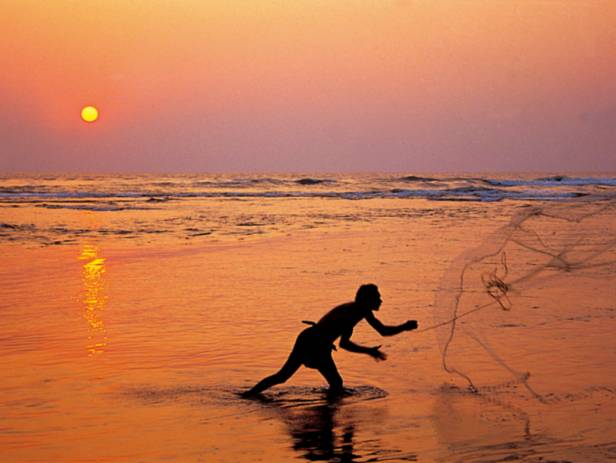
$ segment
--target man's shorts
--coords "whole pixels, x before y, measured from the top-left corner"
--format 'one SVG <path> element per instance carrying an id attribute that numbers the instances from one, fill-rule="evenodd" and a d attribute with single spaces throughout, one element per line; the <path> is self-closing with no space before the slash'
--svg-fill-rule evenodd
<path id="1" fill-rule="evenodd" d="M 323 338 L 317 326 L 311 326 L 300 333 L 297 338 L 291 355 L 297 355 L 301 363 L 307 367 L 317 369 L 330 363 L 333 362 L 332 355 L 332 350 L 334 350 L 334 345 Z"/>

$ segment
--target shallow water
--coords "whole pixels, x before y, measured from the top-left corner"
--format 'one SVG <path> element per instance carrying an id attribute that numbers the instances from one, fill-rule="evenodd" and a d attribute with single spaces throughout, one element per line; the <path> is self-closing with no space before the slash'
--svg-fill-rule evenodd
<path id="1" fill-rule="evenodd" d="M 389 325 L 416 318 L 424 329 L 439 320 L 434 301 L 443 276 L 458 255 L 478 245 L 528 204 L 553 209 L 553 202 L 506 200 L 436 201 L 424 198 L 374 196 L 369 199 L 307 195 L 241 198 L 195 196 L 158 202 L 141 195 L 131 209 L 102 209 L 100 202 L 110 201 L 108 192 L 83 209 L 84 197 L 53 198 L 60 207 L 41 207 L 41 198 L 5 195 L 0 212 L 1 231 L 0 302 L 0 365 L 5 373 L 0 381 L 0 460 L 9 462 L 262 461 L 318 460 L 323 461 L 608 461 L 616 458 L 616 313 L 613 266 L 600 267 L 601 274 L 570 272 L 559 279 L 511 294 L 514 309 L 493 319 L 488 311 L 463 326 L 487 339 L 510 368 L 531 374 L 528 382 L 540 400 L 519 381 L 500 381 L 505 370 L 464 337 L 456 338 L 454 360 L 463 359 L 482 388 L 474 395 L 461 379 L 442 370 L 439 329 L 383 339 L 361 323 L 352 338 L 363 345 L 383 344 L 389 360 L 377 364 L 365 356 L 339 351 L 334 356 L 350 393 L 336 402 L 328 399 L 319 373 L 303 368 L 286 384 L 268 391 L 262 400 L 244 400 L 236 394 L 281 366 L 304 320 L 317 320 L 328 308 L 351 299 L 359 283 L 377 282 L 385 300 L 378 317 Z M 346 177 L 319 183 L 286 176 L 267 178 L 267 189 L 337 189 L 369 191 L 377 181 Z M 587 241 L 613 235 L 615 220 L 612 210 L 590 225 L 578 225 L 571 230 Z M 101 190 L 101 179 L 41 179 L 48 189 L 82 192 L 84 182 Z M 520 254 L 510 253 L 511 274 L 524 273 L 533 262 Z M 174 190 L 178 178 L 148 178 L 147 185 L 158 183 L 161 195 Z M 129 185 L 123 191 L 146 189 L 139 178 L 115 180 Z M 582 187 L 611 192 L 609 181 Z M 233 191 L 248 181 L 222 178 Z M 558 207 L 575 207 L 569 196 Z M 614 261 L 613 249 L 601 258 Z M 24 179 L 8 179 L 11 188 Z M 573 180 L 564 189 L 579 188 Z"/>

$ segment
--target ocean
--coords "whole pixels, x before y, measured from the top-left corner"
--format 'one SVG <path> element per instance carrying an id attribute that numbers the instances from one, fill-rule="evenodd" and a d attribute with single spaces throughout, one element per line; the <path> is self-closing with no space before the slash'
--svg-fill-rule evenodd
<path id="1" fill-rule="evenodd" d="M 384 174 L 219 175 L 17 175 L 0 177 L 0 368 L 0 462 L 309 461 L 354 462 L 416 461 L 429 462 L 600 462 L 616 460 L 616 198 L 616 175 L 556 174 L 432 175 Z M 302 367 L 288 382 L 268 390 L 258 399 L 245 400 L 239 394 L 282 366 L 305 320 L 317 320 L 333 306 L 352 300 L 359 284 L 377 283 L 385 302 L 376 316 L 388 326 L 417 319 L 419 330 L 382 338 L 363 321 L 353 331 L 353 342 L 367 346 L 381 345 L 389 358 L 383 363 L 339 348 L 333 355 L 349 394 L 335 400 L 327 397 L 325 380 L 316 371 Z"/>
<path id="2" fill-rule="evenodd" d="M 449 175 L 431 176 L 401 175 L 338 175 L 174 175 L 30 176 L 0 177 L 0 204 L 4 218 L 0 224 L 0 239 L 28 244 L 51 244 L 72 243 L 84 237 L 116 236 L 141 242 L 156 241 L 158 235 L 179 240 L 198 241 L 229 238 L 236 239 L 253 235 L 268 235 L 310 228 L 338 227 L 346 222 L 366 222 L 405 215 L 404 207 L 418 200 L 427 200 L 432 213 L 439 214 L 439 203 L 497 203 L 552 201 L 566 202 L 613 197 L 616 193 L 616 176 L 512 175 L 470 176 Z M 83 224 L 84 212 L 102 213 L 100 224 Z M 400 207 L 370 208 L 371 200 L 389 200 Z M 342 213 L 337 213 L 338 205 L 346 203 Z M 27 207 L 31 214 L 20 214 Z M 62 218 L 61 222 L 54 221 L 54 217 Z M 464 211 L 464 204 L 457 208 Z"/>

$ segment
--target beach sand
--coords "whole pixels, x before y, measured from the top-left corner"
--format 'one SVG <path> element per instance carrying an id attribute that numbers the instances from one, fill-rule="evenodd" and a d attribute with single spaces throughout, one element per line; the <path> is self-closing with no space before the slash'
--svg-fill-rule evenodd
<path id="1" fill-rule="evenodd" d="M 374 199 L 369 208 L 406 210 L 406 214 L 363 221 L 343 221 L 334 226 L 234 239 L 205 240 L 188 245 L 172 239 L 136 244 L 116 236 L 88 238 L 67 245 L 49 246 L 5 242 L 0 245 L 0 313 L 0 365 L 4 373 L 0 383 L 0 461 L 7 462 L 270 461 L 453 461 L 602 462 L 616 459 L 616 302 L 613 273 L 567 276 L 545 291 L 531 287 L 493 327 L 485 320 L 481 333 L 516 372 L 531 372 L 527 383 L 539 397 L 532 395 L 522 381 L 501 382 L 503 366 L 479 352 L 468 336 L 455 339 L 451 360 L 465 359 L 482 389 L 473 394 L 459 376 L 447 373 L 442 366 L 443 333 L 437 329 L 381 338 L 363 322 L 356 328 L 352 339 L 365 346 L 382 344 L 389 360 L 378 363 L 365 356 L 339 350 L 333 355 L 351 395 L 333 403 L 326 399 L 323 379 L 314 370 L 302 369 L 287 383 L 266 392 L 263 400 L 243 400 L 236 395 L 282 365 L 304 320 L 316 320 L 336 304 L 351 300 L 359 284 L 371 282 L 379 285 L 384 302 L 377 315 L 384 323 L 395 324 L 415 318 L 424 329 L 448 317 L 433 305 L 444 274 L 460 254 L 481 244 L 497 228 L 506 224 L 522 204 L 470 204 Z M 360 203 L 328 201 L 329 209 L 361 208 Z M 288 207 L 320 207 L 302 200 Z M 508 267 L 523 265 L 511 256 Z M 532 320 L 524 317 L 535 306 Z M 12 220 L 24 211 L 13 210 Z M 527 301 L 527 310 L 515 310 Z M 610 231 L 615 223 L 602 223 Z"/>

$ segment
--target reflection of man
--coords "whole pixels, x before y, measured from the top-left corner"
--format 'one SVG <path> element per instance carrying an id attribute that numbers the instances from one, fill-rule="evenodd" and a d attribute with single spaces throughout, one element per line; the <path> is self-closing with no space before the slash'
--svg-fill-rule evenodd
<path id="1" fill-rule="evenodd" d="M 294 450 L 303 453 L 303 457 L 310 461 L 330 461 L 351 462 L 355 460 L 353 437 L 354 437 L 354 423 L 348 423 L 342 430 L 341 435 L 336 435 L 334 417 L 338 410 L 337 404 L 332 403 L 321 405 L 303 410 L 299 414 L 289 411 L 285 419 L 289 429 L 289 433 L 293 441 L 292 445 Z"/>
<path id="2" fill-rule="evenodd" d="M 343 381 L 332 358 L 333 343 L 340 337 L 339 346 L 343 349 L 353 352 L 366 354 L 378 361 L 387 359 L 385 353 L 380 350 L 381 346 L 367 347 L 356 344 L 350 339 L 355 325 L 364 319 L 382 336 L 392 336 L 408 330 L 417 329 L 417 321 L 411 320 L 397 326 L 387 326 L 382 323 L 374 316 L 373 311 L 378 311 L 382 301 L 377 286 L 373 284 L 367 284 L 361 286 L 358 290 L 354 301 L 340 305 L 331 310 L 316 323 L 312 322 L 304 322 L 313 325 L 300 333 L 286 362 L 278 372 L 265 378 L 244 394 L 247 395 L 257 394 L 277 384 L 284 383 L 303 365 L 309 368 L 317 369 L 329 383 L 330 391 L 336 393 L 341 392 L 343 388 Z"/>
<path id="3" fill-rule="evenodd" d="M 374 406 L 368 407 L 354 407 L 344 410 L 346 397 L 327 394 L 323 396 L 324 401 L 312 406 L 289 406 L 297 403 L 287 401 L 282 394 L 274 400 L 265 400 L 261 403 L 266 409 L 274 411 L 286 426 L 291 440 L 291 446 L 305 461 L 334 461 L 342 463 L 349 463 L 363 461 L 417 461 L 417 455 L 413 453 L 405 453 L 399 449 L 384 447 L 378 434 L 382 434 L 383 429 L 381 421 L 383 409 Z M 373 398 L 368 395 L 367 400 Z"/>

